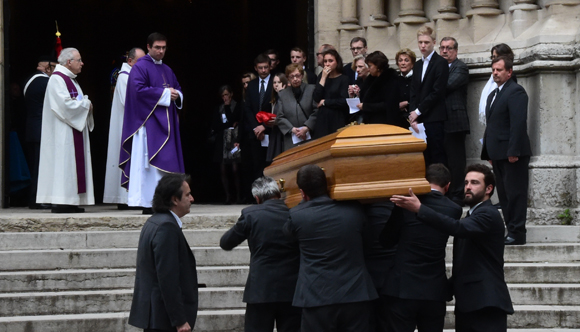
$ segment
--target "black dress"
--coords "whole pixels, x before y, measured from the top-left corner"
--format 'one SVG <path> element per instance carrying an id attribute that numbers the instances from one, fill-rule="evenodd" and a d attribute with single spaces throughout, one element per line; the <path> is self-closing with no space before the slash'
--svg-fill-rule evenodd
<path id="1" fill-rule="evenodd" d="M 212 120 L 212 134 L 215 138 L 214 152 L 212 160 L 216 163 L 228 162 L 224 160 L 224 131 L 228 128 L 233 127 L 236 122 L 239 128 L 240 114 L 240 105 L 233 100 L 232 99 L 231 105 L 220 105 L 214 113 Z M 222 114 L 225 114 L 227 121 L 223 122 Z M 234 142 L 238 142 L 238 138 L 236 137 L 231 138 Z"/>
<path id="2" fill-rule="evenodd" d="M 399 90 L 399 102 L 406 101 L 410 102 L 410 90 L 413 76 L 411 71 L 408 75 L 407 77 L 399 75 L 397 78 L 398 82 Z M 407 108 L 407 112 L 409 111 Z"/>
<path id="3" fill-rule="evenodd" d="M 399 126 L 403 128 L 408 128 L 408 123 L 404 117 L 404 113 L 399 110 L 399 95 L 397 75 L 393 69 L 387 68 L 381 75 L 377 77 L 370 75 L 366 78 L 361 89 L 361 103 L 363 103 L 363 107 L 361 111 L 363 122 L 369 124 L 386 124 Z"/>
<path id="4" fill-rule="evenodd" d="M 349 114 L 349 108 L 346 99 L 349 98 L 348 93 L 348 86 L 350 82 L 349 77 L 343 74 L 333 78 L 326 78 L 325 87 L 317 83 L 313 96 L 314 101 L 317 103 L 324 99 L 326 105 L 319 107 L 317 114 L 317 119 L 313 133 L 313 138 L 319 138 L 335 132 L 346 125 Z"/>

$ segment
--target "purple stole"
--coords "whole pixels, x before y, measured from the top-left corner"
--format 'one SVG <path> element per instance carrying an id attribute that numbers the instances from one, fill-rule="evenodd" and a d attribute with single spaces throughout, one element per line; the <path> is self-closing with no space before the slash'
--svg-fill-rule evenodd
<path id="1" fill-rule="evenodd" d="M 84 141 L 82 132 L 75 129 L 71 127 L 73 134 L 76 166 L 77 180 L 78 194 L 86 193 L 86 181 L 85 166 L 84 145 Z M 78 91 L 71 78 L 60 72 L 56 71 L 52 73 L 59 76 L 64 80 L 66 85 L 72 99 L 77 99 Z"/>

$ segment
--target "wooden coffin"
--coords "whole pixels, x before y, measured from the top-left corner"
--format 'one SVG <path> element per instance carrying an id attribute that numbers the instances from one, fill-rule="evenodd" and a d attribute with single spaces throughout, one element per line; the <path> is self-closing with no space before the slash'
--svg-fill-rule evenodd
<path id="1" fill-rule="evenodd" d="M 422 151 L 427 147 L 425 142 L 412 136 L 410 131 L 396 126 L 377 124 L 363 124 L 344 127 L 335 133 L 306 143 L 286 151 L 275 158 L 270 166 L 264 170 L 264 174 L 277 180 L 283 192 L 283 198 L 289 207 L 296 206 L 302 199 L 296 183 L 296 174 L 300 167 L 309 164 L 315 164 L 323 168 L 327 177 L 329 196 L 337 200 L 359 200 L 368 202 L 386 199 L 395 194 L 408 194 L 408 189 L 412 188 L 417 195 L 430 192 L 430 187 L 425 178 L 425 165 Z"/>

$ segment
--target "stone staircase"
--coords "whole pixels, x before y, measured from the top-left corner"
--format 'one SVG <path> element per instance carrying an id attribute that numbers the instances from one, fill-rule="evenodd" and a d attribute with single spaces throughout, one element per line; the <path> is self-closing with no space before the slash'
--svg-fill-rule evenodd
<path id="1" fill-rule="evenodd" d="M 127 324 L 134 280 L 134 269 L 139 230 L 90 231 L 83 230 L 64 232 L 0 232 L 0 332 L 27 331 L 140 331 Z M 580 330 L 580 226 L 529 226 L 528 245 L 506 247 L 505 272 L 516 313 L 508 318 L 509 331 L 536 332 Z M 219 239 L 232 218 L 219 229 L 184 229 L 185 234 L 197 260 L 199 282 L 208 285 L 199 292 L 200 309 L 195 331 L 243 331 L 244 305 L 241 300 L 248 269 L 249 251 L 245 244 L 229 253 L 218 248 Z M 446 329 L 453 330 L 453 307 L 451 302 L 446 320 Z M 451 243 L 448 248 L 448 264 L 451 260 Z"/>

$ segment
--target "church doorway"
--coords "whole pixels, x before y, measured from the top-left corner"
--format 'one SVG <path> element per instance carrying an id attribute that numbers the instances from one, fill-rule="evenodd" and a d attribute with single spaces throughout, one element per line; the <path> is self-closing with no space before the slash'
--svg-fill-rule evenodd
<path id="1" fill-rule="evenodd" d="M 79 50 L 85 64 L 78 78 L 79 83 L 94 105 L 95 130 L 90 134 L 96 201 L 102 202 L 111 102 L 111 71 L 121 66 L 123 54 L 134 46 L 146 49 L 146 36 L 155 30 L 168 36 L 167 54 L 164 60 L 175 73 L 184 93 L 184 108 L 181 115 L 181 132 L 186 171 L 192 175 L 192 190 L 197 203 L 221 202 L 223 194 L 221 187 L 218 166 L 211 162 L 211 148 L 207 141 L 210 119 L 220 102 L 218 87 L 228 83 L 234 87 L 235 100 L 241 98 L 240 74 L 253 70 L 253 58 L 270 47 L 280 52 L 281 68 L 290 63 L 289 50 L 296 46 L 309 51 L 311 61 L 314 47 L 313 39 L 312 0 L 273 1 L 261 0 L 227 0 L 219 1 L 173 0 L 50 0 L 39 2 L 16 0 L 4 0 L 5 38 L 5 91 L 6 113 L 15 114 L 11 119 L 20 119 L 25 112 L 16 108 L 16 103 L 10 101 L 9 88 L 11 83 L 23 84 L 23 80 L 35 71 L 38 56 L 52 51 L 55 40 L 55 20 L 58 21 L 63 47 L 75 47 Z M 5 122 L 5 131 L 9 131 L 18 121 Z M 4 188 L 7 194 L 7 175 Z"/>

